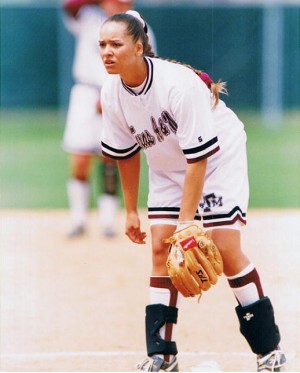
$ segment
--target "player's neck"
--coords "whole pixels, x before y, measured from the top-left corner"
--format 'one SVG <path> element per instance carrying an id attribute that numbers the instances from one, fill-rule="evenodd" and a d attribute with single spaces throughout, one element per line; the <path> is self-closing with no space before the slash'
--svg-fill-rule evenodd
<path id="1" fill-rule="evenodd" d="M 141 85 L 145 80 L 148 74 L 148 69 L 146 61 L 143 59 L 136 65 L 127 70 L 125 74 L 121 76 L 122 79 L 125 84 L 130 87 L 137 87 Z"/>

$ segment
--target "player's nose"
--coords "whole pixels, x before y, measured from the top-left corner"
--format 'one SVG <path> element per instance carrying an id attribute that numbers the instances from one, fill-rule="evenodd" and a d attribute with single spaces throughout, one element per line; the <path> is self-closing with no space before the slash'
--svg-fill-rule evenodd
<path id="1" fill-rule="evenodd" d="M 107 43 L 107 45 L 101 48 L 101 54 L 104 56 L 108 56 L 112 55 L 112 49 Z"/>

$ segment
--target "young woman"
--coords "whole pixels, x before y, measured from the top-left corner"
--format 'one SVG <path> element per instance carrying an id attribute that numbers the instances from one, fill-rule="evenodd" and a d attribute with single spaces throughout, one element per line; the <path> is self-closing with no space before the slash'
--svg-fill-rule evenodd
<path id="1" fill-rule="evenodd" d="M 217 95 L 225 88 L 222 83 L 214 84 L 207 75 L 188 66 L 155 58 L 148 41 L 146 24 L 137 12 L 129 11 L 109 18 L 101 28 L 99 45 L 103 63 L 110 76 L 102 89 L 103 123 L 102 148 L 104 155 L 118 161 L 127 216 L 126 223 L 126 234 L 134 243 L 145 244 L 146 234 L 141 229 L 137 206 L 139 184 L 140 150 L 144 149 L 149 167 L 149 182 L 148 213 L 151 229 L 153 267 L 150 282 L 150 301 L 146 308 L 146 341 L 148 357 L 137 366 L 141 371 L 178 371 L 177 349 L 173 331 L 177 318 L 179 295 L 168 276 L 166 265 L 169 246 L 162 241 L 179 229 L 201 219 L 203 226 L 219 248 L 224 262 L 224 272 L 239 304 L 236 309 L 242 333 L 257 357 L 258 370 L 279 370 L 286 358 L 279 348 L 280 336 L 270 299 L 264 296 L 258 273 L 241 248 L 241 228 L 246 222 L 246 212 L 248 204 L 248 186 L 246 144 L 246 137 L 242 123 Z"/>
<path id="2" fill-rule="evenodd" d="M 114 161 L 102 157 L 100 144 L 95 140 L 101 136 L 101 106 L 99 98 L 102 86 L 107 74 L 99 58 L 99 52 L 97 46 L 97 33 L 101 24 L 112 14 L 123 12 L 132 8 L 132 0 L 124 3 L 115 2 L 115 9 L 107 12 L 100 0 L 64 0 L 63 4 L 65 25 L 75 38 L 76 46 L 73 64 L 73 75 L 75 83 L 71 91 L 67 118 L 63 141 L 63 148 L 69 154 L 70 177 L 67 183 L 67 192 L 71 216 L 71 227 L 67 237 L 74 238 L 83 235 L 86 229 L 90 199 L 90 177 L 92 162 L 95 158 L 98 164 L 102 164 L 102 176 L 104 193 L 97 200 L 101 228 L 106 236 L 114 236 L 116 232 L 115 222 L 119 204 L 117 196 L 118 183 L 117 166 Z M 112 3 L 107 0 L 103 3 Z"/>
<path id="3" fill-rule="evenodd" d="M 119 185 L 116 161 L 102 156 L 101 147 L 99 140 L 101 136 L 102 122 L 100 95 L 102 86 L 108 74 L 99 57 L 98 40 L 98 35 L 101 25 L 109 16 L 132 9 L 134 0 L 64 0 L 63 4 L 65 25 L 75 38 L 75 51 L 73 65 L 73 72 L 74 84 L 71 90 L 67 117 L 63 140 L 63 149 L 68 153 L 69 159 L 70 175 L 67 185 L 67 192 L 71 216 L 71 228 L 67 235 L 71 238 L 75 238 L 84 234 L 87 227 L 91 188 L 91 179 L 92 163 L 96 161 L 101 173 L 99 177 L 103 185 L 103 193 L 98 195 L 97 202 L 100 227 L 106 237 L 113 237 L 116 233 L 116 219 L 118 211 L 119 202 L 117 194 Z M 151 40 L 155 43 L 155 36 L 151 31 Z"/>

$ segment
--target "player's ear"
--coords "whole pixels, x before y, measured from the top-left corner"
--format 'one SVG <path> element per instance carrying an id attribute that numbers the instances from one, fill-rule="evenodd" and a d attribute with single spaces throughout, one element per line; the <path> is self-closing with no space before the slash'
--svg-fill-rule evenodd
<path id="1" fill-rule="evenodd" d="M 143 48 L 144 50 L 142 42 L 138 41 L 136 44 L 136 53 L 138 56 L 142 56 L 144 51 Z"/>

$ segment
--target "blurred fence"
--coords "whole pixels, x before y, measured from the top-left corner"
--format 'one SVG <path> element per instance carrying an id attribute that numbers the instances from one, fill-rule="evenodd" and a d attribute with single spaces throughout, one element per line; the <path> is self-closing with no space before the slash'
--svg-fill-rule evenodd
<path id="1" fill-rule="evenodd" d="M 232 107 L 261 109 L 262 105 L 280 105 L 283 109 L 300 108 L 300 5 L 289 4 L 267 5 L 255 4 L 243 5 L 226 2 L 154 2 L 137 2 L 136 7 L 150 24 L 156 34 L 159 56 L 167 58 L 173 58 L 193 65 L 208 72 L 216 80 L 220 78 L 227 81 L 230 95 L 226 100 Z M 62 20 L 62 11 L 58 2 L 51 2 L 46 5 L 44 1 L 36 3 L 21 3 L 13 4 L 6 2 L 0 4 L 1 16 L 1 106 L 5 108 L 10 107 L 36 107 L 66 106 L 72 81 L 71 70 L 74 47 L 74 40 L 64 27 Z M 270 9 L 276 10 L 278 17 L 267 17 Z M 266 97 L 273 95 L 275 100 L 266 100 Z"/>

